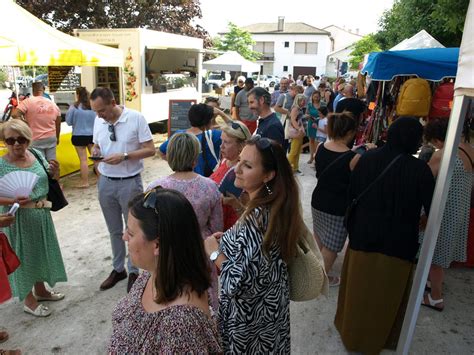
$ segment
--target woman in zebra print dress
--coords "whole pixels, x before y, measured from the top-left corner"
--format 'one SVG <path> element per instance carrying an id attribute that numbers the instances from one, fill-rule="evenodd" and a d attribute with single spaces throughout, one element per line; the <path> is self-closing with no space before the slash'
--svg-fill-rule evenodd
<path id="1" fill-rule="evenodd" d="M 299 191 L 290 166 L 282 147 L 274 141 L 256 135 L 249 141 L 240 154 L 240 160 L 236 167 L 236 186 L 242 188 L 249 194 L 250 200 L 244 213 L 237 223 L 224 234 L 214 234 L 205 241 L 206 250 L 211 259 L 221 270 L 220 280 L 221 284 L 219 311 L 219 326 L 225 353 L 290 353 L 290 332 L 289 291 L 287 262 L 295 252 L 297 238 L 302 232 L 301 227 L 303 222 L 300 208 Z"/>

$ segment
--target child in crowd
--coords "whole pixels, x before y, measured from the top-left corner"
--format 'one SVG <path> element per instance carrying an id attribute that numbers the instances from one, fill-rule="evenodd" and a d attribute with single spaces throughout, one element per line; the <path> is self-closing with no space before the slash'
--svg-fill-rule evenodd
<path id="1" fill-rule="evenodd" d="M 320 118 L 315 125 L 317 125 L 316 129 L 317 129 L 316 137 L 316 141 L 320 143 L 324 143 L 326 141 L 327 137 L 327 120 L 328 110 L 326 106 L 322 106 L 319 108 L 319 112 Z"/>

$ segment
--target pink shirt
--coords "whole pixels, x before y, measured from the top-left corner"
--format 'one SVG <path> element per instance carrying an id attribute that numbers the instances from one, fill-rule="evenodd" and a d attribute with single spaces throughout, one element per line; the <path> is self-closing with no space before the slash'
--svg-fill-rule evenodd
<path id="1" fill-rule="evenodd" d="M 41 96 L 34 96 L 19 102 L 18 108 L 24 115 L 33 133 L 33 141 L 52 137 L 56 135 L 56 118 L 61 114 L 57 105 L 50 100 Z"/>

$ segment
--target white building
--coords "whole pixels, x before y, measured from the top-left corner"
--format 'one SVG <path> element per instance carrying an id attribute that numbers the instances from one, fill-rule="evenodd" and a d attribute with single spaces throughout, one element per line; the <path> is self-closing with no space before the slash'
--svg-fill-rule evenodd
<path id="1" fill-rule="evenodd" d="M 295 78 L 299 75 L 318 75 L 326 73 L 326 64 L 327 56 L 332 50 L 331 45 L 330 32 L 309 25 L 304 23 L 284 23 L 284 17 L 279 17 L 277 23 L 258 23 L 243 27 L 241 28 L 251 33 L 253 39 L 256 43 L 253 50 L 263 53 L 263 58 L 257 62 L 261 64 L 261 73 L 268 75 L 286 76 L 291 73 Z"/>
<path id="2" fill-rule="evenodd" d="M 335 77 L 341 74 L 341 70 L 347 71 L 349 66 L 349 58 L 356 42 L 357 42 L 364 37 L 359 34 L 359 28 L 354 31 L 349 29 L 347 30 L 335 25 L 331 25 L 324 28 L 324 30 L 331 32 L 331 41 L 332 43 L 331 52 L 327 54 L 327 59 L 325 71 L 325 75 L 331 77 Z"/>

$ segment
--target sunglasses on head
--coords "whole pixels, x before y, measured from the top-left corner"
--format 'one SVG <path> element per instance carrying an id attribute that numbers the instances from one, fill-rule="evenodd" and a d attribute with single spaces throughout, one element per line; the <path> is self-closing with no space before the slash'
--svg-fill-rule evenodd
<path id="1" fill-rule="evenodd" d="M 157 198 L 157 190 L 162 188 L 160 187 L 162 186 L 158 186 L 153 189 L 150 190 L 144 194 L 144 201 L 142 206 L 145 208 L 149 209 L 153 209 L 156 214 L 159 215 L 158 210 L 156 206 Z"/>
<path id="2" fill-rule="evenodd" d="M 4 140 L 7 145 L 11 145 L 12 147 L 17 141 L 20 145 L 28 143 L 29 141 L 28 139 L 22 136 L 20 136 L 16 138 L 12 137 L 7 138 Z"/>
<path id="3" fill-rule="evenodd" d="M 245 132 L 242 127 L 242 126 L 235 122 L 231 122 L 231 125 L 232 129 L 236 130 L 240 129 L 240 130 L 243 134 L 244 140 L 246 137 L 246 136 Z"/>
<path id="4" fill-rule="evenodd" d="M 108 131 L 111 133 L 109 138 L 110 138 L 111 141 L 116 141 L 115 128 L 115 126 L 113 125 L 109 125 L 108 127 Z"/>

